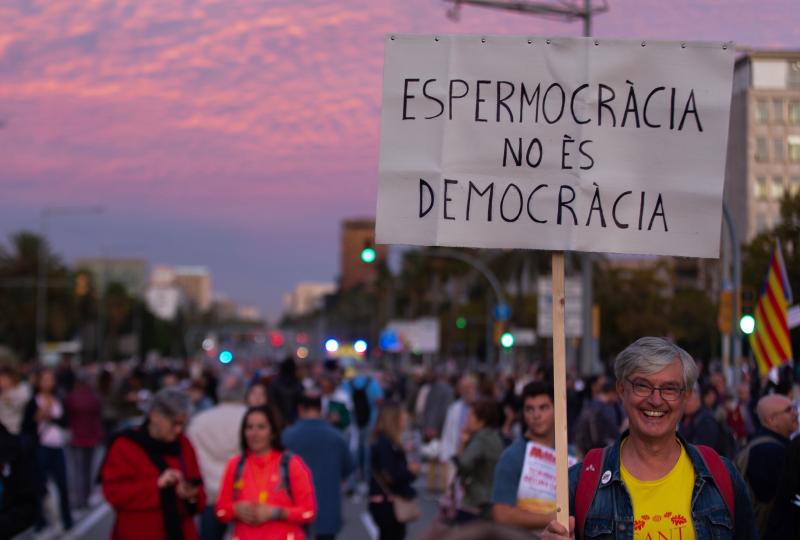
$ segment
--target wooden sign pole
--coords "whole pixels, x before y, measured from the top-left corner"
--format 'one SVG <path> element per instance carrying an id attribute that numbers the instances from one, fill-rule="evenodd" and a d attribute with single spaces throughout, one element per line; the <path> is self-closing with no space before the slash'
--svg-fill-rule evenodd
<path id="1" fill-rule="evenodd" d="M 568 530 L 569 518 L 568 459 L 567 421 L 566 408 L 567 403 L 566 382 L 565 331 L 565 297 L 564 252 L 553 252 L 552 257 L 552 314 L 553 358 L 555 434 L 556 470 L 556 520 Z"/>

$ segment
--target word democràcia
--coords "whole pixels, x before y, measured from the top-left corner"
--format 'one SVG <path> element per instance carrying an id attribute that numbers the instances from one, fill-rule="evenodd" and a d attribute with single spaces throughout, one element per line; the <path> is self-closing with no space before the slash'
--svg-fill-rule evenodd
<path id="1" fill-rule="evenodd" d="M 660 230 L 663 226 L 663 232 L 669 232 L 662 193 L 634 192 L 630 190 L 617 194 L 601 197 L 599 185 L 593 182 L 594 190 L 588 212 L 579 215 L 576 211 L 576 190 L 570 185 L 553 186 L 542 183 L 533 188 L 526 196 L 518 185 L 510 181 L 501 194 L 499 185 L 495 190 L 495 182 L 480 186 L 468 179 L 466 197 L 463 196 L 465 180 L 444 178 L 440 205 L 443 220 L 485 221 L 489 222 L 501 220 L 510 223 L 528 219 L 539 224 L 553 223 L 565 226 L 586 226 L 615 227 L 619 229 L 627 229 L 633 226 L 638 230 Z M 419 178 L 419 219 L 426 217 L 434 208 L 436 200 L 433 186 L 424 179 Z M 549 192 L 553 196 L 552 190 L 557 190 L 557 206 L 543 209 L 535 203 Z M 456 193 L 461 194 L 460 198 L 456 197 Z"/>
<path id="2" fill-rule="evenodd" d="M 441 87 L 439 79 L 404 78 L 402 120 L 417 120 L 420 114 L 426 120 L 436 119 L 447 113 L 447 118 L 453 121 L 454 113 L 463 114 L 464 107 L 459 105 L 462 99 L 471 104 L 471 119 L 476 122 L 515 123 L 524 123 L 526 110 L 534 123 L 539 123 L 540 117 L 548 124 L 555 124 L 563 120 L 568 121 L 567 108 L 574 124 L 582 125 L 596 122 L 597 126 L 664 128 L 681 131 L 686 127 L 694 125 L 698 132 L 704 132 L 696 103 L 694 88 L 680 89 L 673 87 L 658 86 L 638 93 L 633 82 L 626 79 L 627 89 L 623 110 L 622 99 L 617 99 L 619 89 L 603 83 L 593 84 L 583 83 L 569 93 L 559 82 L 554 82 L 545 88 L 539 83 L 534 87 L 523 82 L 451 79 L 443 83 L 447 85 L 447 95 L 439 97 L 434 91 Z M 595 115 L 587 106 L 580 107 L 575 104 L 590 104 L 594 96 L 596 103 Z M 625 95 L 626 91 L 619 91 L 620 96 Z M 661 112 L 660 116 L 651 110 Z M 663 117 L 666 110 L 668 118 Z"/>

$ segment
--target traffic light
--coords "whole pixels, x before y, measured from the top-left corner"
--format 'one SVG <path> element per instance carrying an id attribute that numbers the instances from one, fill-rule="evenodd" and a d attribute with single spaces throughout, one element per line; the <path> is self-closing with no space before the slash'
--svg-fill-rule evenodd
<path id="1" fill-rule="evenodd" d="M 755 329 L 755 320 L 753 316 L 748 314 L 743 314 L 739 321 L 739 325 L 741 330 L 743 334 L 748 335 L 752 334 Z"/>
<path id="2" fill-rule="evenodd" d="M 90 278 L 88 274 L 84 272 L 81 272 L 76 275 L 75 280 L 75 295 L 81 297 L 85 296 L 90 293 L 91 285 Z"/>
<path id="3" fill-rule="evenodd" d="M 223 364 L 229 364 L 233 359 L 233 355 L 230 351 L 226 350 L 224 350 L 219 353 L 219 361 Z"/>
<path id="4" fill-rule="evenodd" d="M 741 291 L 741 315 L 739 319 L 739 325 L 743 334 L 748 335 L 752 334 L 754 332 L 756 323 L 754 317 L 756 296 L 754 290 L 749 287 L 743 287 Z"/>
<path id="5" fill-rule="evenodd" d="M 467 320 L 466 318 L 462 316 L 463 317 L 458 317 L 455 322 L 456 328 L 460 330 L 464 330 L 467 326 Z"/>
<path id="6" fill-rule="evenodd" d="M 509 349 L 513 346 L 514 342 L 514 337 L 512 333 L 507 331 L 501 335 L 500 340 L 500 344 L 504 349 Z"/>
<path id="7" fill-rule="evenodd" d="M 367 240 L 365 243 L 360 255 L 362 262 L 369 264 L 373 263 L 376 259 L 376 252 L 373 246 L 371 241 Z"/>
<path id="8" fill-rule="evenodd" d="M 496 345 L 501 345 L 501 339 L 504 334 L 507 330 L 507 327 L 505 323 L 501 321 L 495 321 L 493 325 L 493 340 Z"/>
<path id="9" fill-rule="evenodd" d="M 272 331 L 269 338 L 271 346 L 275 348 L 279 348 L 283 346 L 285 342 L 285 338 L 282 332 L 278 331 Z"/>

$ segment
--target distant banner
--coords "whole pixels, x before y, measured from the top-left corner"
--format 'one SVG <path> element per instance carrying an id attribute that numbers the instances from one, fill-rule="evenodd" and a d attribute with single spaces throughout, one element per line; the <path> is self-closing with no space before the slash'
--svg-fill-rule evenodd
<path id="1" fill-rule="evenodd" d="M 386 38 L 376 234 L 379 243 L 497 248 L 520 248 L 709 257 L 718 257 L 734 51 L 733 44 L 603 40 L 568 38 L 391 35 Z"/>

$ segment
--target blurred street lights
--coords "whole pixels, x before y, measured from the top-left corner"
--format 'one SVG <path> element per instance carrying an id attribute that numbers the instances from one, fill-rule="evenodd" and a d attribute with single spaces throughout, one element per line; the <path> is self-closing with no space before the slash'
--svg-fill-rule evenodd
<path id="1" fill-rule="evenodd" d="M 85 214 L 99 214 L 105 211 L 104 206 L 95 205 L 91 206 L 59 206 L 42 208 L 40 212 L 40 237 L 39 254 L 37 263 L 38 271 L 37 281 L 36 316 L 36 349 L 41 356 L 46 339 L 47 303 L 47 282 L 48 276 L 47 245 L 48 226 L 50 218 L 58 216 L 65 216 Z"/>

